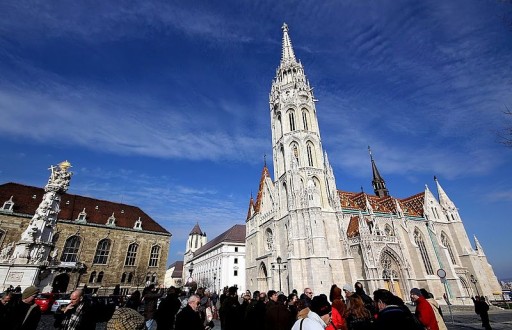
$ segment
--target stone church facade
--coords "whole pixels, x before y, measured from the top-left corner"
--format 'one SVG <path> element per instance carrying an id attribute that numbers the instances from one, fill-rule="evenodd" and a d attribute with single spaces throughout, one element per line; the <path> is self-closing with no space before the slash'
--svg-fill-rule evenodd
<path id="1" fill-rule="evenodd" d="M 126 294 L 143 287 L 149 283 L 163 284 L 171 234 L 143 211 L 139 207 L 71 194 L 63 193 L 57 204 L 55 213 L 56 223 L 47 243 L 38 238 L 29 243 L 31 251 L 42 243 L 50 250 L 37 261 L 33 255 L 27 262 L 20 263 L 13 247 L 23 240 L 23 235 L 31 225 L 47 194 L 44 189 L 15 183 L 0 184 L 0 267 L 2 278 L 0 289 L 19 285 L 23 287 L 33 284 L 40 287 L 41 291 L 67 292 L 87 286 L 90 291 L 101 295 L 111 295 L 115 287 L 119 284 L 119 294 Z M 31 275 L 34 278 L 23 278 Z M 46 227 L 52 226 L 47 222 Z M 26 271 L 31 267 L 32 272 Z"/>
<path id="2" fill-rule="evenodd" d="M 256 199 L 251 197 L 246 222 L 246 266 L 247 286 L 249 290 L 279 289 L 280 282 L 285 293 L 310 287 L 317 293 L 328 293 L 332 283 L 340 285 L 361 281 L 369 292 L 379 288 L 386 288 L 408 301 L 409 290 L 414 287 L 425 288 L 439 298 L 445 295 L 453 303 L 470 303 L 469 297 L 478 293 L 489 297 L 501 291 L 497 279 L 476 236 L 473 248 L 457 209 L 436 179 L 437 199 L 427 186 L 424 191 L 407 198 L 391 197 L 370 151 L 374 193 L 339 191 L 328 157 L 322 146 L 313 92 L 302 65 L 295 57 L 286 23 L 283 27 L 282 54 L 270 92 L 270 111 L 273 158 L 273 180 L 266 165 L 263 169 Z M 437 275 L 444 275 L 440 269 L 446 273 L 443 280 Z"/>

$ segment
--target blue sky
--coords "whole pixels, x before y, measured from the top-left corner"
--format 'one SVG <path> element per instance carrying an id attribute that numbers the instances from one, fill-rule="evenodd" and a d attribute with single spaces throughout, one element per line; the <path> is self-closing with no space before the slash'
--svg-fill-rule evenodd
<path id="1" fill-rule="evenodd" d="M 339 190 L 371 192 L 371 169 L 367 148 L 368 144 L 393 197 L 404 198 L 423 191 L 425 183 L 434 191 L 434 174 L 459 209 L 470 237 L 476 233 L 499 277 L 512 277 L 512 261 L 502 248 L 510 241 L 510 208 L 512 200 L 512 151 L 497 143 L 496 131 L 512 123 L 502 112 L 512 105 L 511 83 L 512 71 L 512 5 L 504 1 L 242 1 L 131 1 L 43 2 L 18 0 L 0 2 L 0 180 L 43 186 L 48 178 L 48 166 L 66 159 L 74 165 L 70 193 L 137 205 L 173 233 L 169 262 L 182 258 L 188 233 L 197 221 L 210 239 L 237 223 L 245 222 L 250 194 L 256 194 L 265 154 L 272 155 L 268 94 L 281 54 L 282 23 L 288 23 L 295 54 L 302 62 L 315 93 L 323 145 L 334 169 Z"/>

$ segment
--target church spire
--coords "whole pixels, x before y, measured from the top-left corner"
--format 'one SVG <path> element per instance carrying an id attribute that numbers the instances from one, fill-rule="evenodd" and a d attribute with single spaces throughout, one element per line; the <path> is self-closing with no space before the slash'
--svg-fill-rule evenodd
<path id="1" fill-rule="evenodd" d="M 438 193 L 438 197 L 440 205 L 446 210 L 452 210 L 456 209 L 455 205 L 450 199 L 443 189 L 438 181 L 436 176 L 434 176 L 434 179 L 436 183 Z"/>
<path id="2" fill-rule="evenodd" d="M 296 62 L 296 60 L 292 46 L 290 38 L 288 32 L 289 31 L 287 23 L 283 23 L 282 29 L 283 31 L 282 50 L 281 63 L 293 61 L 291 62 Z"/>
<path id="3" fill-rule="evenodd" d="M 378 170 L 374 160 L 372 154 L 370 146 L 368 146 L 368 149 L 371 160 L 373 177 L 372 184 L 375 194 L 380 197 L 380 198 L 389 196 L 389 192 L 386 187 L 385 182 L 385 181 L 381 176 Z"/>

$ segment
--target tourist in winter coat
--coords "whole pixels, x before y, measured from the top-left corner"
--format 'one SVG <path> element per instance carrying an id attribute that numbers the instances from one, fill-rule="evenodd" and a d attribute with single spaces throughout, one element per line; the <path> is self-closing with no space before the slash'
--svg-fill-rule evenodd
<path id="1" fill-rule="evenodd" d="M 425 299 L 418 288 L 413 288 L 410 292 L 410 296 L 412 301 L 416 303 L 416 309 L 415 314 L 419 321 L 424 325 L 427 330 L 440 330 L 432 307 L 429 302 Z"/>
<path id="2" fill-rule="evenodd" d="M 204 330 L 205 328 L 199 314 L 198 309 L 200 302 L 200 297 L 194 294 L 189 297 L 187 305 L 178 313 L 176 317 L 175 330 Z"/>

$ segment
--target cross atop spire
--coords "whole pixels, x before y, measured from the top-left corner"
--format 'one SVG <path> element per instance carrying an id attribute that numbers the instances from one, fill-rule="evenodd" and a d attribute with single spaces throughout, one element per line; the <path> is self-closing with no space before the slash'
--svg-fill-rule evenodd
<path id="1" fill-rule="evenodd" d="M 287 24 L 285 23 L 284 22 L 282 28 L 283 32 L 282 53 L 281 62 L 290 62 L 288 61 L 296 62 L 296 60 L 292 46 L 290 38 L 288 33 L 289 29 Z"/>

